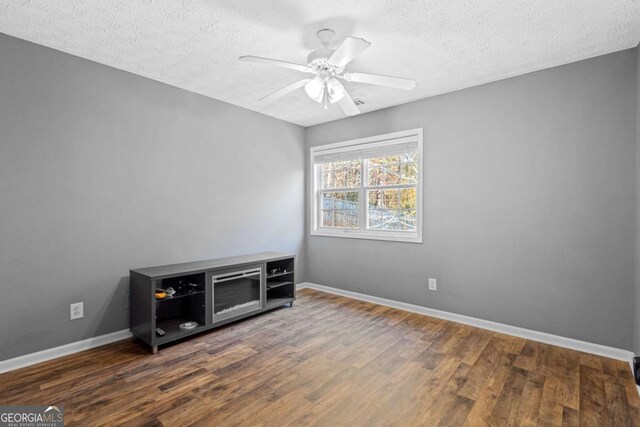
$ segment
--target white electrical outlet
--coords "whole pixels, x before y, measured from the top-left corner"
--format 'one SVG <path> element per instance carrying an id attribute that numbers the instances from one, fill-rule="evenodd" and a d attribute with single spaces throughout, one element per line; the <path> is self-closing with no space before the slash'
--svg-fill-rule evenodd
<path id="1" fill-rule="evenodd" d="M 72 303 L 70 306 L 70 320 L 73 320 L 83 318 L 83 302 L 79 302 L 77 303 Z"/>
<path id="2" fill-rule="evenodd" d="M 431 291 L 437 291 L 437 280 L 434 278 L 429 278 L 428 281 L 428 290 Z"/>

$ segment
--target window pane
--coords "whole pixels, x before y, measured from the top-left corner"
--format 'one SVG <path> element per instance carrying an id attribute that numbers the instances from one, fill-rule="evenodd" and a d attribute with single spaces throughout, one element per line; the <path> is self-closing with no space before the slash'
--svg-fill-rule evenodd
<path id="1" fill-rule="evenodd" d="M 349 228 L 359 228 L 359 207 L 358 203 L 359 193 L 356 191 L 335 191 L 331 192 L 322 192 L 322 227 Z"/>
<path id="2" fill-rule="evenodd" d="M 322 173 L 322 188 L 328 188 L 328 184 L 332 183 L 333 181 L 333 172 L 331 171 L 327 171 L 323 170 Z"/>
<path id="3" fill-rule="evenodd" d="M 368 190 L 368 205 L 369 209 L 393 209 L 416 210 L 416 188 L 408 188 L 404 189 Z"/>
<path id="4" fill-rule="evenodd" d="M 358 191 L 337 191 L 335 192 L 323 192 L 322 197 L 322 209 L 349 209 L 358 210 Z"/>
<path id="5" fill-rule="evenodd" d="M 401 155 L 401 161 L 404 163 L 417 163 L 417 152 L 408 152 L 410 153 L 405 153 Z"/>
<path id="6" fill-rule="evenodd" d="M 401 171 L 399 157 L 395 156 L 396 157 L 391 157 L 372 159 L 369 160 L 369 174 L 368 178 L 370 186 L 383 185 L 392 185 L 401 183 Z"/>
<path id="7" fill-rule="evenodd" d="M 368 220 L 367 229 L 374 229 L 378 230 L 383 229 L 383 210 L 373 209 L 368 209 Z"/>
<path id="8" fill-rule="evenodd" d="M 409 210 L 415 210 L 417 206 L 416 205 L 416 188 L 408 188 L 399 190 L 400 194 L 400 205 L 402 209 Z"/>
<path id="9" fill-rule="evenodd" d="M 401 173 L 399 164 L 390 164 L 390 165 L 369 167 L 369 186 L 386 185 L 392 185 L 401 183 Z"/>
<path id="10" fill-rule="evenodd" d="M 367 225 L 368 229 L 379 230 L 414 231 L 416 228 L 416 188 L 407 188 L 405 189 L 396 189 L 374 190 L 368 191 L 368 221 Z"/>
<path id="11" fill-rule="evenodd" d="M 418 169 L 417 163 L 414 161 L 406 161 L 408 162 L 403 161 L 401 164 L 401 184 L 413 184 L 417 183 Z"/>
<path id="12" fill-rule="evenodd" d="M 346 209 L 335 209 L 331 210 L 322 210 L 322 227 L 345 228 L 359 228 L 358 210 Z"/>
<path id="13" fill-rule="evenodd" d="M 400 230 L 411 231 L 416 230 L 416 220 L 417 222 L 416 210 L 407 209 L 400 211 L 398 225 Z"/>
<path id="14" fill-rule="evenodd" d="M 368 229 L 379 230 L 412 231 L 416 230 L 416 211 L 402 209 L 398 210 L 388 209 L 368 209 Z"/>
<path id="15" fill-rule="evenodd" d="M 381 157 L 368 159 L 370 163 L 370 164 L 374 164 L 380 166 L 399 163 L 401 157 L 397 155 L 395 156 Z"/>
<path id="16" fill-rule="evenodd" d="M 333 225 L 333 218 L 334 218 L 332 210 L 323 210 L 322 213 L 322 227 L 332 227 Z"/>
<path id="17" fill-rule="evenodd" d="M 368 206 L 369 208 L 373 208 L 382 207 L 381 203 L 383 190 L 372 190 L 368 191 Z"/>
<path id="18" fill-rule="evenodd" d="M 338 209 L 334 211 L 334 227 L 347 228 L 358 228 L 358 210 L 340 210 Z"/>
<path id="19" fill-rule="evenodd" d="M 333 188 L 354 188 L 360 186 L 360 180 L 361 160 L 351 161 L 333 162 L 321 164 L 321 175 L 322 179 L 321 186 L 322 189 Z"/>
<path id="20" fill-rule="evenodd" d="M 399 190 L 384 190 L 382 193 L 382 203 L 380 207 L 392 209 L 398 209 L 400 206 L 399 194 Z"/>
<path id="21" fill-rule="evenodd" d="M 397 189 L 373 190 L 368 190 L 368 204 L 369 208 L 392 209 L 416 209 L 416 190 L 414 186 L 413 188 Z"/>
<path id="22" fill-rule="evenodd" d="M 417 152 L 412 152 L 394 156 L 382 157 L 369 159 L 368 180 L 369 186 L 404 184 L 412 184 L 417 183 Z"/>

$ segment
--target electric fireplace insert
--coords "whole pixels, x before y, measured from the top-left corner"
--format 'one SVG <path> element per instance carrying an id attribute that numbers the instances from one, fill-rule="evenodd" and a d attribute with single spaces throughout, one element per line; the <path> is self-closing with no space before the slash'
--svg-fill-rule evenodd
<path id="1" fill-rule="evenodd" d="M 262 267 L 255 267 L 216 275 L 212 276 L 212 291 L 213 323 L 222 320 L 241 314 L 261 309 L 261 289 Z"/>

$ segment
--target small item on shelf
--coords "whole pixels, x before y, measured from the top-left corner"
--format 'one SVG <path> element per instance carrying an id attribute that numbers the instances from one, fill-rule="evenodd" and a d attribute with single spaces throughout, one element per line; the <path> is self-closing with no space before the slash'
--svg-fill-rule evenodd
<path id="1" fill-rule="evenodd" d="M 189 330 L 193 329 L 198 326 L 198 323 L 193 321 L 188 321 L 190 322 L 185 322 L 180 324 L 179 327 L 180 329 L 185 330 Z"/>
<path id="2" fill-rule="evenodd" d="M 159 336 L 164 336 L 166 333 L 163 329 L 159 328 L 156 328 L 156 334 Z"/>
<path id="3" fill-rule="evenodd" d="M 272 275 L 278 273 L 278 269 L 276 268 L 272 269 L 271 268 L 270 272 Z"/>
<path id="4" fill-rule="evenodd" d="M 155 295 L 156 299 L 163 299 L 167 297 L 167 293 L 162 289 L 156 289 Z"/>
<path id="5" fill-rule="evenodd" d="M 174 288 L 170 287 L 168 287 L 165 291 L 168 296 L 173 296 L 176 292 Z"/>

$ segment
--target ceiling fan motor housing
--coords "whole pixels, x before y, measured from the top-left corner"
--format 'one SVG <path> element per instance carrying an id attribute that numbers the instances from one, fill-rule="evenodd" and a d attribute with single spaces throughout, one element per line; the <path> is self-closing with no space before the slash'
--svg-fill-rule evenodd
<path id="1" fill-rule="evenodd" d="M 335 32 L 330 29 L 321 29 L 316 35 L 324 47 L 311 52 L 307 57 L 307 65 L 313 69 L 316 72 L 328 71 L 332 73 L 339 73 L 343 70 L 331 65 L 327 61 L 336 50 L 329 49 L 328 46 L 335 36 Z"/>
<path id="2" fill-rule="evenodd" d="M 307 57 L 307 62 L 308 66 L 315 67 L 319 66 L 326 65 L 327 61 L 335 51 L 324 47 L 317 50 L 311 52 Z"/>

